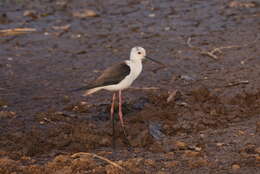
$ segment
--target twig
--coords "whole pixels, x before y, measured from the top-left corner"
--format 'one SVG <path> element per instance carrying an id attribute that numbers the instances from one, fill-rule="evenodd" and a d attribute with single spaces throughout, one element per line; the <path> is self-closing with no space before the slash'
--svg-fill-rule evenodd
<path id="1" fill-rule="evenodd" d="M 33 28 L 15 28 L 13 29 L 8 29 L 0 30 L 0 36 L 9 36 L 23 34 L 30 32 L 33 32 L 37 30 Z"/>
<path id="2" fill-rule="evenodd" d="M 206 55 L 216 60 L 217 58 L 218 60 L 218 55 L 217 57 L 216 53 L 220 53 L 221 55 L 223 53 L 222 50 L 227 49 L 237 48 L 246 47 L 251 44 L 255 43 L 258 39 L 260 35 L 257 35 L 256 39 L 252 42 L 246 44 L 240 45 L 234 45 L 224 46 L 212 49 L 211 51 L 207 51 L 199 47 L 196 47 L 191 44 L 191 39 L 193 38 L 189 37 L 189 39 L 188 37 L 187 44 L 190 48 L 199 50 L 201 55 Z"/>
<path id="3" fill-rule="evenodd" d="M 84 155 L 92 156 L 92 157 L 101 159 L 101 160 L 105 161 L 110 164 L 122 170 L 126 170 L 125 169 L 116 163 L 104 157 L 97 155 L 93 153 L 82 152 L 76 153 L 70 156 L 73 158 L 76 158 L 81 156 Z"/>
<path id="4" fill-rule="evenodd" d="M 187 45 L 191 48 L 196 49 L 201 49 L 198 47 L 196 47 L 191 44 L 191 42 L 192 38 L 190 36 L 187 41 Z"/>
<path id="5" fill-rule="evenodd" d="M 202 55 L 206 55 L 212 58 L 217 60 L 218 58 L 215 54 L 210 51 L 211 52 L 202 51 L 201 53 Z"/>
<path id="6" fill-rule="evenodd" d="M 175 99 L 177 92 L 177 90 L 172 90 L 174 91 L 171 91 L 167 99 L 167 103 L 168 103 L 173 100 Z"/>
<path id="7" fill-rule="evenodd" d="M 223 87 L 227 87 L 236 86 L 242 84 L 249 84 L 249 81 L 247 80 L 241 80 L 243 81 L 233 82 L 233 83 L 231 82 L 227 85 Z"/>
<path id="8" fill-rule="evenodd" d="M 50 123 L 57 124 L 55 122 L 51 120 L 46 117 L 44 117 L 43 120 Z"/>

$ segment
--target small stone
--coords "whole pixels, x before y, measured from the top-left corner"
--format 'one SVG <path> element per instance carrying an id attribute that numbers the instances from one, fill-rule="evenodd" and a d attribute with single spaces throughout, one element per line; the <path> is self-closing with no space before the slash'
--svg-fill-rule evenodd
<path id="1" fill-rule="evenodd" d="M 188 81 L 191 81 L 196 80 L 194 78 L 188 75 L 182 75 L 181 74 L 180 79 Z"/>
<path id="2" fill-rule="evenodd" d="M 232 1 L 229 3 L 229 7 L 234 8 L 252 8 L 256 7 L 256 3 L 254 2 L 244 2 Z"/>
<path id="3" fill-rule="evenodd" d="M 68 31 L 70 29 L 71 25 L 69 24 L 61 26 L 53 26 L 52 28 L 55 30 L 59 30 Z"/>
<path id="4" fill-rule="evenodd" d="M 216 145 L 220 147 L 224 145 L 224 143 L 216 143 Z"/>
<path id="5" fill-rule="evenodd" d="M 84 101 L 82 101 L 81 100 L 80 105 L 86 105 L 88 103 Z"/>
<path id="6" fill-rule="evenodd" d="M 73 13 L 73 16 L 76 17 L 81 18 L 94 17 L 98 17 L 99 16 L 94 10 L 86 9 L 85 10 L 77 11 Z"/>
<path id="7" fill-rule="evenodd" d="M 165 31 L 169 31 L 170 29 L 170 27 L 165 27 L 165 29 L 164 27 Z"/>
<path id="8" fill-rule="evenodd" d="M 12 111 L 0 111 L 0 118 L 12 118 L 16 116 L 16 113 Z"/>
<path id="9" fill-rule="evenodd" d="M 177 161 L 166 161 L 168 162 L 164 162 L 165 168 L 171 168 L 175 167 L 180 163 Z"/>
<path id="10" fill-rule="evenodd" d="M 256 155 L 256 161 L 259 162 L 260 162 L 260 155 Z"/>
<path id="11" fill-rule="evenodd" d="M 257 147 L 255 150 L 256 153 L 260 154 L 260 147 Z"/>
<path id="12" fill-rule="evenodd" d="M 202 138 L 205 138 L 205 134 L 201 133 L 199 136 Z"/>
<path id="13" fill-rule="evenodd" d="M 176 140 L 175 145 L 180 149 L 184 149 L 188 146 L 187 145 L 185 142 L 177 141 Z"/>
<path id="14" fill-rule="evenodd" d="M 200 152 L 193 151 L 189 150 L 187 150 L 184 152 L 184 156 L 187 157 L 195 157 L 200 155 Z"/>
<path id="15" fill-rule="evenodd" d="M 148 16 L 151 18 L 155 17 L 155 14 L 153 13 L 149 14 Z"/>
<path id="16" fill-rule="evenodd" d="M 73 39 L 78 39 L 82 37 L 82 35 L 80 34 L 72 34 L 71 37 Z"/>
<path id="17" fill-rule="evenodd" d="M 28 10 L 24 11 L 23 15 L 27 17 L 32 17 L 30 18 L 37 19 L 38 17 L 37 12 L 34 10 Z"/>
<path id="18" fill-rule="evenodd" d="M 200 147 L 195 147 L 195 149 L 194 147 L 195 151 L 199 152 L 200 151 L 203 149 Z"/>
<path id="19" fill-rule="evenodd" d="M 238 133 L 238 135 L 245 135 L 245 132 L 241 130 L 239 130 Z"/>
<path id="20" fill-rule="evenodd" d="M 240 169 L 240 165 L 236 164 L 233 164 L 232 167 L 233 170 L 236 170 Z"/>
<path id="21" fill-rule="evenodd" d="M 167 92 L 169 93 L 169 95 L 167 99 L 167 103 L 168 103 L 175 100 L 176 94 L 177 94 L 177 90 L 172 90 L 174 91 L 169 92 L 171 91 Z"/>

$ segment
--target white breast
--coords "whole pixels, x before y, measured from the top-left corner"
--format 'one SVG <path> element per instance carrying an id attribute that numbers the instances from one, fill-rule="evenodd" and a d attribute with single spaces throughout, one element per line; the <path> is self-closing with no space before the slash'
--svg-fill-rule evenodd
<path id="1" fill-rule="evenodd" d="M 125 89 L 129 87 L 130 87 L 133 82 L 140 74 L 142 70 L 142 64 L 141 60 L 137 60 L 133 61 L 132 60 L 129 60 L 125 61 L 128 66 L 130 66 L 130 74 L 123 79 L 119 84 L 106 86 L 102 88 L 110 91 L 116 91 Z"/>

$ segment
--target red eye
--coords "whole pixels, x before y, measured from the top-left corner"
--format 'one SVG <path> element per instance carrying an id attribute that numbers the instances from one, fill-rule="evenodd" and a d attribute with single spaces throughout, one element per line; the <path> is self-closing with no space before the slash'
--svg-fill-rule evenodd
<path id="1" fill-rule="evenodd" d="M 138 54 L 141 54 L 141 52 L 138 52 Z"/>

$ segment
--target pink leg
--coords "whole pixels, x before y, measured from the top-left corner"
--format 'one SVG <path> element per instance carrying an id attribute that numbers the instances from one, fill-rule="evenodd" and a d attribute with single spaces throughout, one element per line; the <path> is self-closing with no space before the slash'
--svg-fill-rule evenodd
<path id="1" fill-rule="evenodd" d="M 115 126 L 114 111 L 114 107 L 116 95 L 116 93 L 113 93 L 112 101 L 111 105 L 110 116 L 112 122 L 113 134 L 113 139 L 112 141 L 113 147 L 114 150 L 116 146 L 115 145 Z"/>
<path id="2" fill-rule="evenodd" d="M 114 107 L 116 95 L 116 93 L 114 93 L 112 99 L 111 107 L 110 114 L 111 122 L 113 120 L 114 116 Z"/>
<path id="3" fill-rule="evenodd" d="M 122 127 L 124 127 L 123 117 L 122 110 L 122 93 L 120 89 L 119 94 L 119 117 Z"/>
<path id="4" fill-rule="evenodd" d="M 122 92 L 123 91 L 119 90 L 119 117 L 121 124 L 122 127 L 125 135 L 127 138 L 127 135 L 125 129 L 123 118 L 122 107 Z"/>

